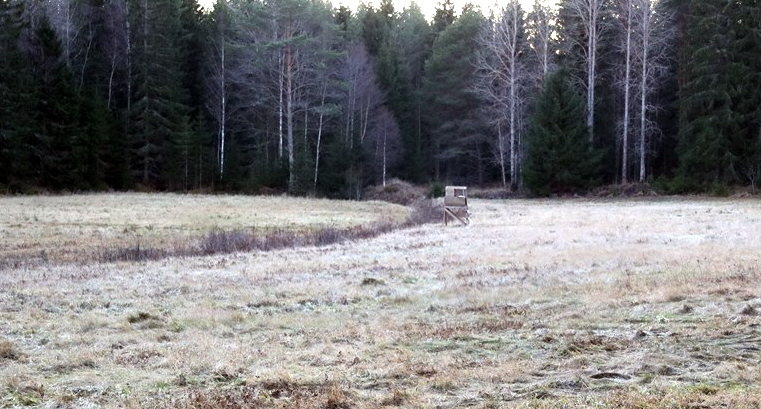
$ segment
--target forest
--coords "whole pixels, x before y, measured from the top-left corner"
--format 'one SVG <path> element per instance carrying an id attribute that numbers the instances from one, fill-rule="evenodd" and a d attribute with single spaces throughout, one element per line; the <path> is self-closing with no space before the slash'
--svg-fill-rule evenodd
<path id="1" fill-rule="evenodd" d="M 108 190 L 269 192 L 360 199 L 365 188 L 397 178 L 415 183 L 453 183 L 495 187 L 537 195 L 580 193 L 602 185 L 648 183 L 670 193 L 706 192 L 719 194 L 735 187 L 755 190 L 761 175 L 761 0 L 560 0 L 556 6 L 538 0 L 527 10 L 516 0 L 503 0 L 500 10 L 483 10 L 469 5 L 457 11 L 449 0 L 441 1 L 430 21 L 414 2 L 400 11 L 388 0 L 354 10 L 322 0 L 218 0 L 211 9 L 203 9 L 196 0 L 0 0 L 0 191 L 8 193 Z"/>

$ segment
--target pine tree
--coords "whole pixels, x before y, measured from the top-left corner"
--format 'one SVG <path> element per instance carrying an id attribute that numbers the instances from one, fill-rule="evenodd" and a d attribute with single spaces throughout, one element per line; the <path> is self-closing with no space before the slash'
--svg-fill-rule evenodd
<path id="1" fill-rule="evenodd" d="M 588 128 L 585 123 L 585 100 L 570 83 L 568 71 L 562 69 L 547 78 L 545 86 L 536 103 L 536 109 L 531 121 L 527 151 L 524 168 L 524 176 L 525 186 L 535 195 L 546 196 L 552 193 L 574 193 L 583 191 L 598 183 L 602 153 L 594 148 L 588 137 Z"/>
<path id="2" fill-rule="evenodd" d="M 432 23 L 433 34 L 437 36 L 445 30 L 456 21 L 456 16 L 454 6 L 450 0 L 443 0 L 438 3 Z"/>
<path id="3" fill-rule="evenodd" d="M 427 180 L 428 159 L 423 147 L 422 110 L 421 90 L 423 83 L 425 61 L 430 55 L 432 43 L 432 30 L 419 7 L 415 3 L 411 3 L 409 7 L 403 10 L 398 26 L 398 47 L 400 48 L 402 69 L 408 82 L 408 102 L 402 108 L 402 113 L 396 106 L 395 113 L 399 119 L 404 147 L 404 156 L 400 172 L 401 176 L 413 182 L 422 182 Z"/>
<path id="4" fill-rule="evenodd" d="M 431 154 L 435 179 L 459 180 L 480 183 L 486 177 L 485 160 L 487 149 L 484 144 L 486 125 L 480 116 L 480 101 L 472 91 L 476 77 L 475 52 L 478 46 L 477 40 L 485 18 L 479 13 L 474 11 L 467 11 L 435 40 L 430 58 L 426 62 L 426 72 L 422 92 L 425 109 L 424 113 L 431 132 Z"/>

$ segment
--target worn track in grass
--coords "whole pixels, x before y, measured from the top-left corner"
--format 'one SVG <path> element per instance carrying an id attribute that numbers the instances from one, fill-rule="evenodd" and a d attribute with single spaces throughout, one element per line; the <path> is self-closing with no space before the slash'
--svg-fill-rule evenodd
<path id="1" fill-rule="evenodd" d="M 663 199 L 623 201 L 471 201 L 472 224 L 468 227 L 427 225 L 389 233 L 373 239 L 326 246 L 136 263 L 46 266 L 4 272 L 0 277 L 0 354 L 0 393 L 0 406 L 31 405 L 71 407 L 265 407 L 368 408 L 386 406 L 419 407 L 759 407 L 761 374 L 761 203 L 754 200 Z"/>

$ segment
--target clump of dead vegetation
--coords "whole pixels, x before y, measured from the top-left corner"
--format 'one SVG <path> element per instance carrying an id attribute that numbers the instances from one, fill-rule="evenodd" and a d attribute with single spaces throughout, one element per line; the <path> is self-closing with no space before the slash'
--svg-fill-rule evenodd
<path id="1" fill-rule="evenodd" d="M 701 384 L 693 386 L 642 390 L 634 388 L 615 390 L 607 394 L 579 396 L 555 396 L 551 394 L 541 396 L 525 403 L 522 407 L 537 409 L 584 409 L 588 408 L 611 409 L 638 409 L 642 408 L 657 409 L 686 408 L 715 408 L 730 407 L 734 409 L 747 409 L 761 407 L 761 400 L 758 394 L 743 387 L 731 389 L 721 388 L 705 384 Z"/>
<path id="2" fill-rule="evenodd" d="M 151 409 L 155 408 L 220 409 L 250 409 L 280 407 L 285 407 L 309 409 L 350 409 L 358 406 L 351 394 L 340 383 L 333 381 L 328 381 L 324 383 L 297 383 L 288 379 L 279 379 L 274 381 L 267 381 L 242 385 L 234 387 L 221 387 L 217 386 L 194 388 L 190 388 L 161 393 L 147 399 L 136 399 L 128 402 L 128 407 Z M 398 401 L 403 401 L 401 394 Z"/>
<path id="3" fill-rule="evenodd" d="M 20 351 L 18 351 L 14 344 L 10 341 L 4 338 L 0 337 L 0 360 L 17 360 L 21 359 L 22 355 Z"/>
<path id="4" fill-rule="evenodd" d="M 630 183 L 626 184 L 609 185 L 597 188 L 588 193 L 588 197 L 595 197 L 603 198 L 625 197 L 629 198 L 638 197 L 655 197 L 660 196 L 657 190 L 647 183 Z"/>
<path id="5" fill-rule="evenodd" d="M 406 206 L 413 206 L 421 200 L 425 198 L 425 189 L 411 184 L 398 179 L 393 179 L 384 186 L 373 186 L 366 189 L 363 196 L 367 200 L 376 200 L 389 202 Z"/>
<path id="6" fill-rule="evenodd" d="M 0 407 L 36 406 L 42 403 L 45 397 L 45 389 L 44 385 L 21 376 L 13 376 L 5 380 L 5 391 L 7 395 L 0 401 Z M 0 387 L 0 392 L 3 390 Z"/>

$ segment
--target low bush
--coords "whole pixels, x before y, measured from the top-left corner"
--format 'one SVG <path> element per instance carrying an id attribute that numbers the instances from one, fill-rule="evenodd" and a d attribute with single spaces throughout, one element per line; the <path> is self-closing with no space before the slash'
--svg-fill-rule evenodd
<path id="1" fill-rule="evenodd" d="M 240 251 L 244 251 L 253 249 L 257 247 L 254 235 L 239 229 L 227 231 L 217 228 L 215 228 L 204 236 L 200 241 L 199 247 L 201 254 L 208 255 L 222 253 L 230 253 Z"/>
<path id="2" fill-rule="evenodd" d="M 129 261 L 137 262 L 140 261 L 159 260 L 170 256 L 177 253 L 166 250 L 157 248 L 142 246 L 138 241 L 135 245 L 121 248 L 117 248 L 107 249 L 101 252 L 100 260 L 104 262 Z"/>
<path id="3" fill-rule="evenodd" d="M 438 202 L 431 199 L 422 199 L 415 204 L 407 223 L 409 225 L 417 225 L 441 222 L 443 215 L 443 206 Z"/>
<path id="4" fill-rule="evenodd" d="M 424 188 L 416 186 L 398 179 L 393 179 L 385 186 L 373 186 L 366 189 L 363 196 L 367 200 L 376 200 L 389 202 L 406 206 L 414 205 L 416 202 L 425 197 Z"/>

